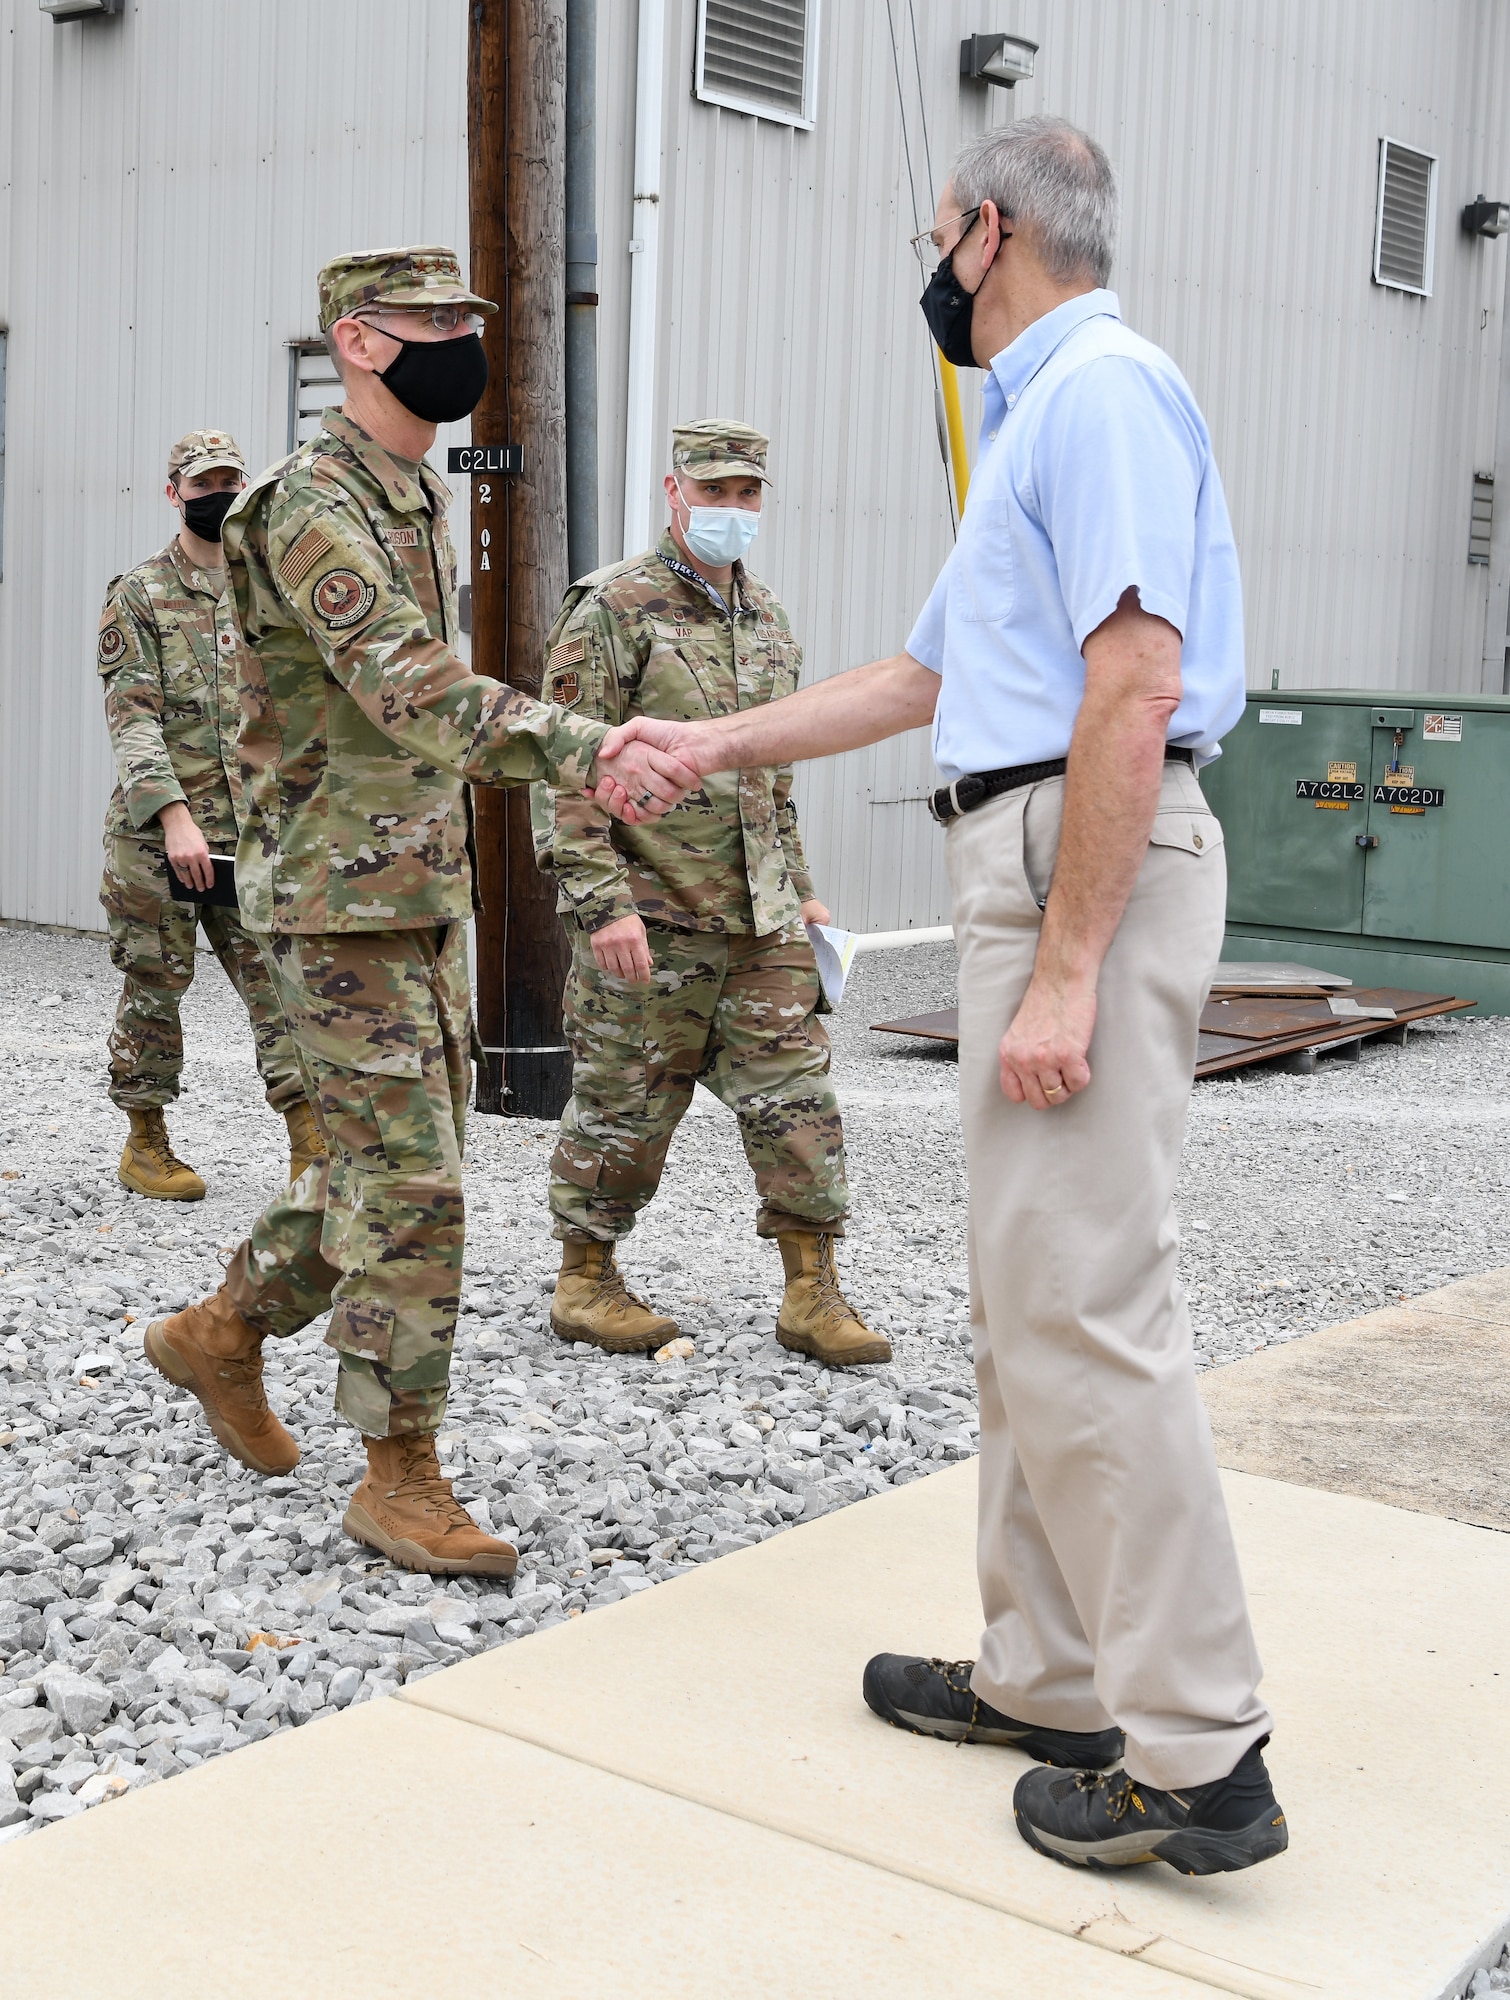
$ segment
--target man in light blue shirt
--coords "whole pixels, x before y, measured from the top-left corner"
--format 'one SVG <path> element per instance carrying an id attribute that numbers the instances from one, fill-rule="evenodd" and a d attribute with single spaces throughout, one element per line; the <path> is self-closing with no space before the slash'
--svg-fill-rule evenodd
<path id="1" fill-rule="evenodd" d="M 1018 1832 L 1050 1859 L 1105 1868 L 1157 1858 L 1193 1875 L 1241 1869 L 1281 1852 L 1288 1836 L 1261 1753 L 1271 1726 L 1208 1426 L 1196 1387 L 1173 1204 L 1200 1017 L 1224 935 L 1223 838 L 1195 776 L 1244 707 L 1241 607 L 1236 552 L 1204 420 L 1173 362 L 1123 326 L 1108 282 L 1117 220 L 1114 175 L 1099 146 L 1063 121 L 1033 118 L 982 136 L 960 154 L 928 237 L 939 262 L 921 302 L 933 336 L 955 365 L 988 367 L 982 447 L 958 541 L 902 653 L 717 722 L 672 725 L 638 718 L 602 746 L 605 767 L 628 734 L 644 735 L 705 773 L 832 753 L 932 721 L 959 961 L 961 1113 L 970 1191 L 972 1317 L 981 1408 L 979 1572 L 986 1628 L 974 1663 L 881 1654 L 865 1668 L 864 1697 L 888 1722 L 957 1741 L 1010 1744 L 1041 1760 L 1013 1793 Z"/>
<path id="2" fill-rule="evenodd" d="M 1236 550 L 1205 423 L 1186 383 L 1167 355 L 1123 326 L 1115 294 L 1097 288 L 1056 306 L 995 357 L 986 376 L 979 458 L 958 540 L 907 642 L 907 653 L 942 677 L 933 733 L 935 759 L 944 777 L 1065 757 L 1086 686 L 1082 647 L 1133 587 L 1142 610 L 1165 621 L 1181 635 L 1181 693 L 1166 738 L 1208 762 L 1244 707 L 1242 604 Z"/>

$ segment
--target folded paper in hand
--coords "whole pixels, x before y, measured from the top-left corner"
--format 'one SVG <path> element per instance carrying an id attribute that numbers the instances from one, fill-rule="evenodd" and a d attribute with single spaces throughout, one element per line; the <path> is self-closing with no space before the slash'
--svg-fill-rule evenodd
<path id="1" fill-rule="evenodd" d="M 809 923 L 805 927 L 813 947 L 823 992 L 831 1008 L 837 1009 L 841 1001 L 849 969 L 856 951 L 856 938 L 854 934 L 834 926 Z"/>

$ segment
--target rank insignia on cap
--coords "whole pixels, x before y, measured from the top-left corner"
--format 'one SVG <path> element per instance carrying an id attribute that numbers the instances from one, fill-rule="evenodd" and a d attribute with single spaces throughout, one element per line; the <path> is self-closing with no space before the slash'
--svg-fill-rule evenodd
<path id="1" fill-rule="evenodd" d="M 569 669 L 554 673 L 549 684 L 549 693 L 551 701 L 565 708 L 574 707 L 581 698 L 582 691 L 580 674 L 575 670 Z"/>
<path id="2" fill-rule="evenodd" d="M 99 665 L 111 668 L 118 663 L 126 651 L 126 639 L 119 627 L 112 625 L 102 630 L 99 636 L 97 654 Z"/>
<path id="3" fill-rule="evenodd" d="M 332 629 L 343 629 L 357 623 L 372 606 L 376 595 L 375 586 L 352 569 L 338 568 L 327 572 L 317 581 L 312 594 L 312 606 L 317 613 Z"/>

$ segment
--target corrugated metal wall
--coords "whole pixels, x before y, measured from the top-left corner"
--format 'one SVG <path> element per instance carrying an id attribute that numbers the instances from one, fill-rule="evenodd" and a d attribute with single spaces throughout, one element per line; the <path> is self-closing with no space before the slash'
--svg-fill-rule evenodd
<path id="1" fill-rule="evenodd" d="M 53 25 L 31 0 L 0 3 L 0 322 L 10 328 L 5 567 L 0 589 L 0 914 L 98 928 L 99 831 L 113 778 L 94 661 L 94 631 L 107 579 L 167 542 L 177 523 L 162 494 L 168 445 L 190 427 L 229 427 L 255 468 L 285 451 L 289 340 L 316 331 L 315 270 L 332 253 L 373 243 L 465 240 L 465 10 L 458 0 L 260 0 L 134 0 L 121 19 Z"/>
<path id="2" fill-rule="evenodd" d="M 1507 248 L 1460 236 L 1456 211 L 1477 193 L 1510 197 L 1507 10 L 1486 0 L 1017 0 L 988 21 L 963 0 L 823 0 L 816 128 L 809 134 L 697 103 L 691 95 L 696 0 L 668 0 L 657 439 L 682 415 L 737 414 L 771 431 L 777 487 L 754 563 L 786 599 L 816 675 L 898 648 L 951 540 L 929 353 L 906 241 L 960 140 L 989 119 L 1060 110 L 1102 138 L 1123 172 L 1126 224 L 1115 280 L 1128 319 L 1176 356 L 1209 415 L 1242 546 L 1252 681 L 1498 690 L 1510 580 L 1510 463 L 1501 458 L 1494 569 L 1466 564 L 1472 473 L 1495 465 Z M 134 0 L 123 20 L 53 27 L 29 0 L 0 0 L 0 322 L 10 327 L 5 574 L 0 586 L 0 913 L 94 926 L 98 827 L 111 776 L 91 657 L 105 579 L 168 539 L 173 519 L 159 495 L 166 444 L 192 424 L 228 424 L 257 462 L 284 449 L 288 340 L 313 330 L 312 272 L 325 255 L 360 242 L 465 236 L 464 0 Z M 841 921 L 865 930 L 936 921 L 946 908 L 938 842 L 918 800 L 932 774 L 924 739 L 913 738 L 807 769 L 798 794 L 819 882 Z M 636 5 L 600 5 L 599 164 L 602 547 L 616 551 L 621 531 Z M 1434 298 L 1423 301 L 1370 284 L 1378 139 L 1384 133 L 1441 156 Z M 958 40 L 994 22 L 1040 41 L 1037 78 L 1011 95 L 959 85 Z"/>
<path id="3" fill-rule="evenodd" d="M 1510 537 L 1497 535 L 1497 626 L 1484 644 L 1489 572 L 1466 563 L 1472 473 L 1494 467 L 1507 245 L 1461 236 L 1457 211 L 1479 192 L 1510 197 L 1510 28 L 1495 0 L 1017 0 L 985 18 L 965 0 L 824 0 L 817 128 L 805 134 L 697 103 L 691 94 L 696 0 L 668 0 L 658 436 L 681 414 L 738 414 L 771 430 L 778 493 L 752 560 L 786 599 L 817 675 L 899 647 L 950 541 L 948 502 L 937 449 L 927 346 L 903 239 L 913 229 L 889 28 L 894 26 L 920 203 L 927 190 L 916 79 L 921 74 L 935 180 L 960 141 L 988 118 L 1057 111 L 1096 134 L 1121 170 L 1125 224 L 1114 280 L 1128 321 L 1169 350 L 1190 378 L 1210 421 L 1242 551 L 1252 683 L 1499 690 Z M 863 929 L 937 921 L 946 908 L 936 836 L 919 803 L 932 766 L 916 737 L 804 770 L 798 792 L 818 880 L 842 921 Z M 613 5 L 600 32 L 604 549 L 619 547 L 637 9 Z M 1423 300 L 1371 284 L 1378 140 L 1385 135 L 1440 156 L 1434 297 Z M 1039 41 L 1036 78 L 1009 93 L 960 87 L 958 41 L 990 25 Z M 1501 531 L 1510 515 L 1510 463 L 1499 476 Z"/>
<path id="4" fill-rule="evenodd" d="M 906 239 L 932 221 L 927 159 L 938 173 L 965 137 L 1011 114 L 1006 92 L 959 89 L 959 41 L 978 21 L 964 0 L 892 1 L 895 53 L 882 0 L 827 0 L 823 8 L 817 122 L 810 134 L 701 103 L 691 97 L 697 0 L 668 0 L 660 265 L 661 339 L 654 429 L 668 456 L 671 425 L 703 414 L 743 418 L 771 434 L 774 491 L 750 564 L 786 602 L 814 676 L 899 650 L 952 540 L 951 504 L 938 441 L 930 344 L 916 301 L 923 281 Z M 940 840 L 920 801 L 934 775 L 925 732 L 804 768 L 797 781 L 802 822 L 819 889 L 840 922 L 860 930 L 941 921 L 947 904 Z M 637 8 L 599 5 L 602 548 L 621 548 Z M 666 520 L 660 467 L 651 519 Z M 919 212 L 915 222 L 906 153 L 910 151 Z M 905 149 L 897 70 L 908 123 Z"/>

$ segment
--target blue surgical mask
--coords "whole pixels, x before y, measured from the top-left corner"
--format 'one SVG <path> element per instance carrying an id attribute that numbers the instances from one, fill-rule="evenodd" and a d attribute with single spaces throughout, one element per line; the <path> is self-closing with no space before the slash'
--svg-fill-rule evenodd
<path id="1" fill-rule="evenodd" d="M 689 551 L 700 560 L 714 567 L 728 566 L 743 558 L 758 531 L 760 516 L 758 512 L 738 507 L 701 507 L 688 504 L 690 520 L 683 536 Z"/>

